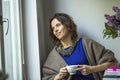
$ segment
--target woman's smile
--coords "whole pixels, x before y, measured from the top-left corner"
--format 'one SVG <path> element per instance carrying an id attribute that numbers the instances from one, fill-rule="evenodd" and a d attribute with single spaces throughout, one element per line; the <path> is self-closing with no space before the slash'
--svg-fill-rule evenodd
<path id="1" fill-rule="evenodd" d="M 61 32 L 56 32 L 55 36 L 58 37 L 61 35 Z"/>

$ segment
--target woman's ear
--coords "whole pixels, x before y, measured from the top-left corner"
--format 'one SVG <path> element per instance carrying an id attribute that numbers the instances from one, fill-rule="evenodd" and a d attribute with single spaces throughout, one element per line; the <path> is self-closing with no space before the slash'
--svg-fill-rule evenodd
<path id="1" fill-rule="evenodd" d="M 66 28 L 69 30 L 67 31 L 71 31 L 70 27 Z"/>

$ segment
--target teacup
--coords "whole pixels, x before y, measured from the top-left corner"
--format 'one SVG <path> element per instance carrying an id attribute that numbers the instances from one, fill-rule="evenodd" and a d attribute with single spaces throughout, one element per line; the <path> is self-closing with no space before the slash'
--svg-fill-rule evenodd
<path id="1" fill-rule="evenodd" d="M 66 65 L 67 70 L 70 75 L 74 75 L 76 72 L 76 68 L 77 70 L 78 65 L 68 65 L 67 67 Z"/>

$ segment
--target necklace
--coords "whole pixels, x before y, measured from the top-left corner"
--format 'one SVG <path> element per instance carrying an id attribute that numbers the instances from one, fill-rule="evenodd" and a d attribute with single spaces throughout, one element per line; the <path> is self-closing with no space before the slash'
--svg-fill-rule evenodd
<path id="1" fill-rule="evenodd" d="M 58 52 L 64 56 L 68 56 L 71 55 L 71 54 L 75 47 L 76 43 L 76 42 L 71 45 L 73 46 L 71 46 L 66 50 L 61 46 L 59 46 L 56 48 Z"/>

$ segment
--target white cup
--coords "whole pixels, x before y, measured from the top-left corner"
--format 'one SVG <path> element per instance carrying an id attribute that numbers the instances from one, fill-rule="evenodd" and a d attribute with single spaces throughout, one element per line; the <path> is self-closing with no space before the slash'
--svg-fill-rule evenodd
<path id="1" fill-rule="evenodd" d="M 68 65 L 67 67 L 66 65 L 67 70 L 70 75 L 74 75 L 76 72 L 76 68 L 77 70 L 78 65 Z"/>

